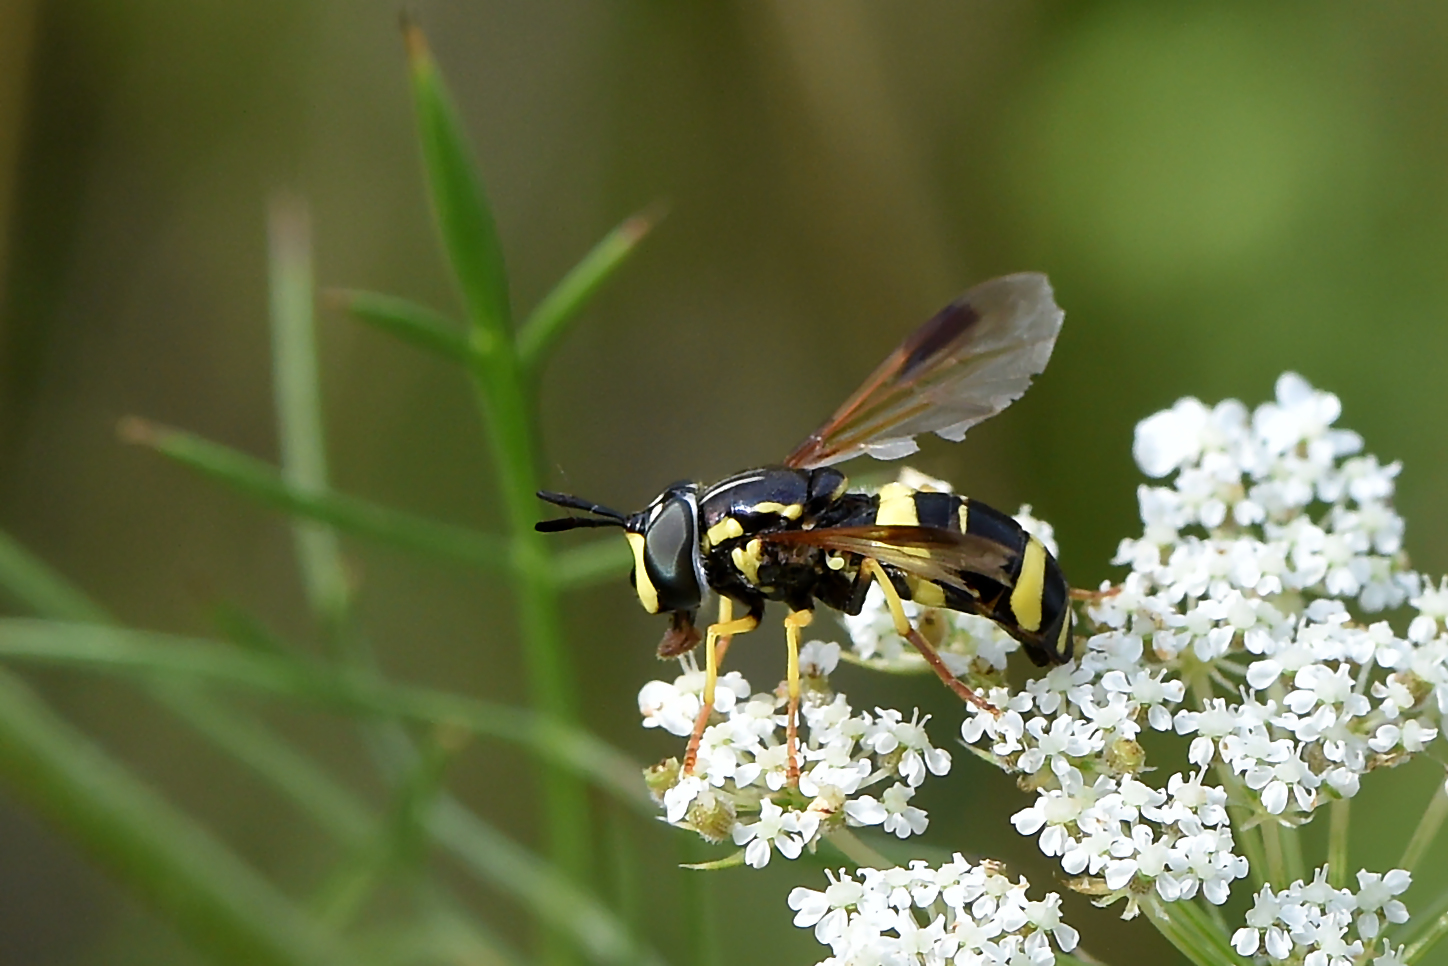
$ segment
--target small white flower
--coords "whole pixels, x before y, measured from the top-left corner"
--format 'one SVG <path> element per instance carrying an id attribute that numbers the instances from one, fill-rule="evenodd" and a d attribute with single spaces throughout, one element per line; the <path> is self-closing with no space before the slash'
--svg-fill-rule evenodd
<path id="1" fill-rule="evenodd" d="M 752 867 L 761 868 L 768 864 L 773 848 L 789 859 L 797 858 L 803 849 L 804 839 L 801 835 L 800 813 L 794 811 L 786 812 L 768 798 L 760 802 L 759 821 L 748 825 L 736 824 L 732 831 L 734 844 L 746 846 L 745 862 Z"/>

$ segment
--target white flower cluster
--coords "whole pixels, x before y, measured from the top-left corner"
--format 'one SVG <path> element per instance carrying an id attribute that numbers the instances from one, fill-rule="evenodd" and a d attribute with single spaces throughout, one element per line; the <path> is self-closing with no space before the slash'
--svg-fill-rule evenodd
<path id="1" fill-rule="evenodd" d="M 842 870 L 823 892 L 796 887 L 789 895 L 789 906 L 796 911 L 795 926 L 814 929 L 816 938 L 834 953 L 818 965 L 877 964 L 924 966 L 952 963 L 956 966 L 1049 966 L 1056 961 L 1051 940 L 1065 953 L 1076 947 L 1078 932 L 1060 919 L 1060 897 L 1052 892 L 1040 901 L 1028 900 L 1026 879 L 1013 882 L 991 863 L 973 865 L 958 855 L 937 869 L 916 860 L 909 868 Z"/>
<path id="2" fill-rule="evenodd" d="M 1400 868 L 1384 874 L 1358 871 L 1359 892 L 1331 887 L 1324 867 L 1317 870 L 1312 883 L 1305 884 L 1300 880 L 1277 893 L 1267 885 L 1256 895 L 1254 906 L 1246 915 L 1246 925 L 1235 932 L 1231 943 L 1241 956 L 1264 954 L 1269 962 L 1300 962 L 1308 966 L 1344 966 L 1365 962 L 1365 942 L 1370 950 L 1385 921 L 1392 923 L 1406 923 L 1409 912 L 1397 897 L 1411 885 L 1411 875 Z M 1370 960 L 1379 966 L 1403 966 L 1402 948 L 1394 949 L 1385 940 L 1382 952 Z"/>
<path id="3" fill-rule="evenodd" d="M 1332 428 L 1341 408 L 1336 398 L 1287 373 L 1277 383 L 1276 400 L 1251 412 L 1234 400 L 1210 408 L 1189 398 L 1139 424 L 1133 452 L 1151 477 L 1176 473 L 1171 485 L 1139 488 L 1143 536 L 1123 541 L 1115 561 L 1131 568 L 1119 586 L 1104 585 L 1078 626 L 1077 659 L 1011 692 L 979 631 L 959 651 L 985 657 L 955 665 L 1000 713 L 968 707 L 961 737 L 978 753 L 1014 774 L 1038 799 L 1012 821 L 1103 903 L 1125 898 L 1127 916 L 1148 891 L 1168 902 L 1201 894 L 1214 905 L 1226 901 L 1231 883 L 1250 871 L 1234 840 L 1225 807 L 1240 806 L 1249 822 L 1301 824 L 1328 800 L 1355 795 L 1363 773 L 1405 760 L 1435 738 L 1448 705 L 1448 582 L 1426 592 L 1401 553 L 1403 523 L 1390 504 L 1399 467 L 1362 454 L 1358 435 Z M 1143 728 L 1192 737 L 1186 761 L 1165 769 L 1166 787 L 1147 785 Z M 873 598 L 860 617 L 847 620 L 858 654 L 887 656 L 897 647 L 883 603 Z M 1406 602 L 1419 611 L 1402 638 L 1386 621 L 1367 624 L 1356 617 Z M 971 617 L 946 618 L 966 629 Z"/>
<path id="4" fill-rule="evenodd" d="M 721 676 L 716 689 L 714 721 L 703 731 L 694 772 L 684 775 L 676 758 L 649 769 L 647 779 L 669 822 L 695 831 L 712 842 L 729 838 L 743 848 L 743 861 L 756 868 L 766 865 L 775 850 L 793 860 L 825 833 L 842 826 L 879 826 L 902 839 L 926 831 L 929 816 L 910 801 L 928 774 L 945 775 L 952 764 L 949 752 L 932 746 L 918 712 L 907 719 L 897 711 L 854 712 L 844 695 L 829 692 L 827 678 L 839 661 L 839 645 L 810 641 L 799 654 L 805 690 L 802 700 L 798 784 L 789 785 L 784 690 L 755 693 L 737 671 Z M 686 671 L 673 682 L 651 681 L 638 694 L 645 727 L 658 727 L 682 738 L 689 735 L 702 705 L 704 674 L 686 663 Z M 862 791 L 889 783 L 877 797 Z"/>

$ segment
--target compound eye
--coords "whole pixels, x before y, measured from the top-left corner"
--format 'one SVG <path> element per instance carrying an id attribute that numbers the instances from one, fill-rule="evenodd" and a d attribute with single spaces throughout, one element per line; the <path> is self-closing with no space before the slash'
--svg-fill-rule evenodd
<path id="1" fill-rule="evenodd" d="M 701 596 L 695 565 L 697 521 L 691 502 L 676 498 L 666 501 L 646 530 L 643 556 L 647 575 L 657 591 L 660 611 L 687 610 L 698 606 Z"/>

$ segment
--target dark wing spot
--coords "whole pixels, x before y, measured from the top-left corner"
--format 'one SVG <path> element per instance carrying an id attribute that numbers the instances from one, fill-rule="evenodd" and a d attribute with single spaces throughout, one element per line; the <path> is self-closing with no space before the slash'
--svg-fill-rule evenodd
<path id="1" fill-rule="evenodd" d="M 958 339 L 969 327 L 979 321 L 980 315 L 967 301 L 961 300 L 948 305 L 918 329 L 901 347 L 907 354 L 898 377 L 902 379 L 911 375 L 913 371 Z"/>

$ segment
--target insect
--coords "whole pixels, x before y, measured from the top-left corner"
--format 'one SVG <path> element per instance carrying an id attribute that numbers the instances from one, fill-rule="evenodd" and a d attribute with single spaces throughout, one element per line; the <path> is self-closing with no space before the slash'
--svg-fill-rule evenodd
<path id="1" fill-rule="evenodd" d="M 685 754 L 684 771 L 693 771 L 700 737 L 712 712 L 718 668 L 731 637 L 757 629 L 769 599 L 786 604 L 788 778 L 798 779 L 799 640 L 817 602 L 848 614 L 859 614 L 872 581 L 882 588 L 896 631 L 917 649 L 944 683 L 963 699 L 987 708 L 981 698 L 955 677 L 902 609 L 902 600 L 988 617 L 1017 639 L 1036 665 L 1067 662 L 1072 654 L 1070 590 L 1053 555 L 1008 515 L 965 497 L 889 484 L 874 494 L 850 491 L 846 476 L 833 465 L 865 453 L 888 461 L 916 451 L 915 437 L 928 431 L 953 441 L 1018 398 L 1047 363 L 1063 319 L 1045 275 L 1024 272 L 983 282 L 953 301 L 908 337 L 824 423 L 779 464 L 747 470 L 708 486 L 686 481 L 672 484 L 637 514 L 625 514 L 571 495 L 542 491 L 537 496 L 551 504 L 588 513 L 536 524 L 545 533 L 588 527 L 622 527 L 634 554 L 632 582 L 645 611 L 670 615 L 671 623 L 659 646 L 659 657 L 679 656 L 701 643 L 695 617 L 709 590 L 718 595 L 719 615 L 703 632 L 707 676 L 702 707 Z"/>

